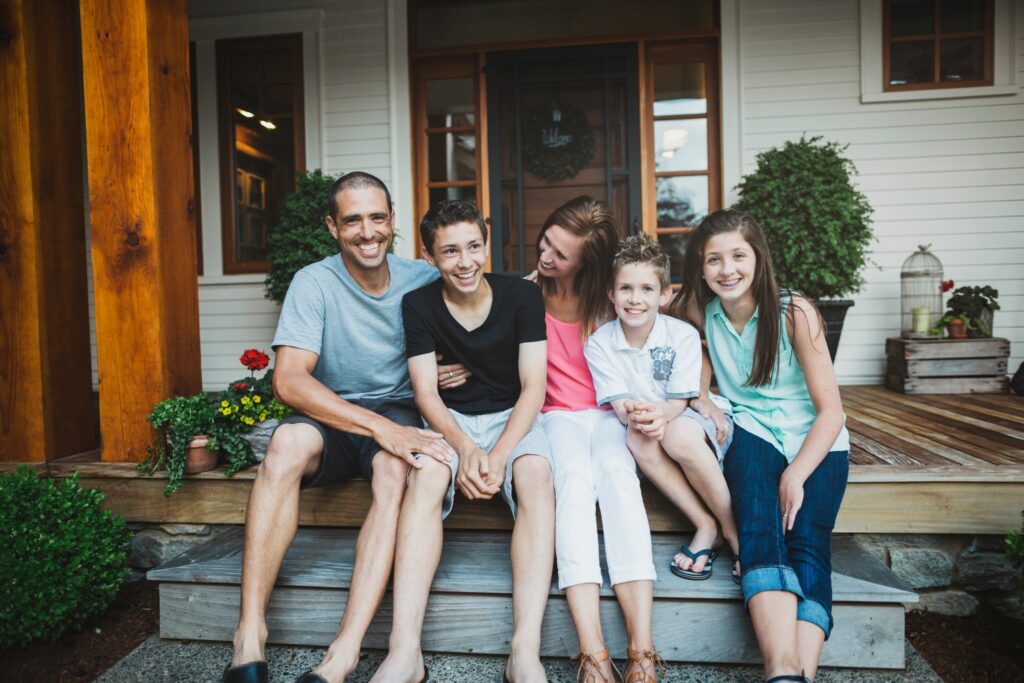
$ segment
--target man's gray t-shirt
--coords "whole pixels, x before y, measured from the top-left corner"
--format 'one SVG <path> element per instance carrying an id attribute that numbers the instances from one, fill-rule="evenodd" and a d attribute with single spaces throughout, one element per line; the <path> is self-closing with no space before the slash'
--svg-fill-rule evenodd
<path id="1" fill-rule="evenodd" d="M 402 322 L 402 301 L 405 294 L 435 280 L 438 276 L 437 270 L 422 260 L 409 260 L 388 254 L 387 259 L 390 275 L 389 289 L 381 296 L 368 295 L 354 280 L 343 265 L 340 255 L 333 255 L 299 270 L 291 283 L 284 301 L 272 347 L 289 346 L 311 351 L 320 357 L 311 375 L 346 400 L 409 397 L 413 394 L 407 367 L 404 330 Z"/>

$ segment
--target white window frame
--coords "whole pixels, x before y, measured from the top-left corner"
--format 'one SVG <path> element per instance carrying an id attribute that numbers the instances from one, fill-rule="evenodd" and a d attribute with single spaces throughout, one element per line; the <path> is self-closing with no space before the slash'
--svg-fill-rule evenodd
<path id="1" fill-rule="evenodd" d="M 1018 94 L 1016 45 L 1017 29 L 1016 2 L 1012 0 L 994 0 L 993 71 L 993 85 L 976 87 L 927 89 L 884 92 L 883 53 L 883 0 L 860 0 L 860 30 L 861 92 L 861 103 L 916 101 L 1014 95 Z"/>
<path id="2" fill-rule="evenodd" d="M 298 33 L 302 34 L 305 155 L 307 169 L 320 168 L 322 157 L 321 110 L 321 38 L 323 10 L 313 9 L 202 18 L 190 18 L 189 23 L 189 40 L 195 43 L 196 63 L 196 91 L 191 94 L 196 99 L 199 136 L 193 152 L 199 155 L 199 175 L 198 182 L 201 199 L 203 258 L 203 275 L 198 278 L 199 284 L 244 284 L 265 282 L 265 273 L 226 275 L 223 270 L 222 223 L 220 188 L 220 145 L 218 137 L 216 40 Z"/>

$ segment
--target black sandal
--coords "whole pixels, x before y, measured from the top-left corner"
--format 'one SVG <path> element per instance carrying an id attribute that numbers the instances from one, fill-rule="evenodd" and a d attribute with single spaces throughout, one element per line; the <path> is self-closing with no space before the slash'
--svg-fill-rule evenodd
<path id="1" fill-rule="evenodd" d="M 764 683 L 781 683 L 793 681 L 800 683 L 814 683 L 802 672 L 799 674 L 788 674 L 776 676 L 765 680 Z"/>
<path id="2" fill-rule="evenodd" d="M 254 661 L 239 666 L 226 668 L 223 674 L 222 679 L 223 683 L 268 683 L 269 678 L 268 667 L 266 661 Z"/>

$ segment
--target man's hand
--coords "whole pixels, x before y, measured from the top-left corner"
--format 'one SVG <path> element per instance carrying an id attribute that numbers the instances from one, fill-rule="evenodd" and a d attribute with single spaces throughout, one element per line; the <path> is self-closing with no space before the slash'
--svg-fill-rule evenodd
<path id="1" fill-rule="evenodd" d="M 466 498 L 471 500 L 484 499 L 489 499 L 500 490 L 500 485 L 490 484 L 490 466 L 488 454 L 475 445 L 460 454 L 460 458 L 456 484 Z"/>
<path id="2" fill-rule="evenodd" d="M 663 437 L 667 423 L 666 415 L 661 407 L 655 404 L 633 402 L 627 401 L 627 406 L 632 403 L 632 411 L 627 408 L 631 425 L 638 431 L 653 439 L 660 441 Z"/>
<path id="3" fill-rule="evenodd" d="M 441 462 L 450 463 L 453 453 L 450 447 L 443 439 L 442 435 L 430 430 L 398 425 L 387 420 L 385 425 L 374 432 L 374 438 L 378 445 L 385 451 L 403 459 L 413 467 L 419 469 L 423 466 L 416 458 L 415 454 L 420 453 L 432 457 Z"/>
<path id="4" fill-rule="evenodd" d="M 728 422 L 722 410 L 707 396 L 701 396 L 690 401 L 689 406 L 699 413 L 702 417 L 711 419 L 717 428 L 716 440 L 719 445 L 723 445 L 728 435 Z"/>
<path id="5" fill-rule="evenodd" d="M 438 364 L 437 368 L 438 380 L 438 387 L 443 390 L 455 388 L 464 384 L 472 373 L 461 364 L 442 365 Z M 439 364 L 443 357 L 439 352 L 435 357 Z"/>

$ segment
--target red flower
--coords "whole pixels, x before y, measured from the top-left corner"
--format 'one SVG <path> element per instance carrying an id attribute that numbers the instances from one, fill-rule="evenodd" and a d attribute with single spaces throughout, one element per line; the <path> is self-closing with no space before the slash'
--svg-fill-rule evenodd
<path id="1" fill-rule="evenodd" d="M 251 371 L 261 370 L 267 367 L 269 363 L 269 356 L 261 351 L 254 349 L 249 349 L 244 352 L 240 358 L 240 362 Z"/>
<path id="2" fill-rule="evenodd" d="M 940 291 L 943 293 L 947 292 L 953 289 L 955 285 L 954 281 L 952 279 L 943 281 L 940 285 Z"/>
<path id="3" fill-rule="evenodd" d="M 243 382 L 238 382 L 233 385 L 233 389 L 236 391 L 247 391 L 248 387 L 247 383 Z"/>

